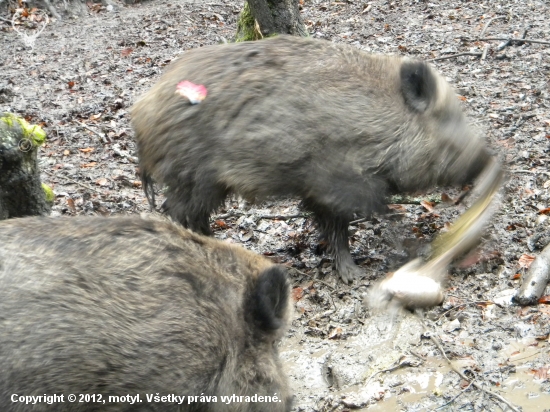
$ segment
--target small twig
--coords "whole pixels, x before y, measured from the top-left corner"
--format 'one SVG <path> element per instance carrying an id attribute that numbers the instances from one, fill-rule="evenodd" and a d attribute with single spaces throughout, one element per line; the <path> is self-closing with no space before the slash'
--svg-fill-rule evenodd
<path id="1" fill-rule="evenodd" d="M 486 58 L 489 47 L 488 43 L 487 46 L 486 44 L 482 53 L 481 58 L 481 59 L 479 60 L 484 61 Z"/>
<path id="2" fill-rule="evenodd" d="M 86 125 L 76 120 L 73 120 L 73 122 L 79 125 L 89 131 L 98 136 L 105 144 L 108 143 L 107 139 L 103 135 L 98 132 L 97 132 Z"/>
<path id="3" fill-rule="evenodd" d="M 509 170 L 513 173 L 519 173 L 538 174 L 544 174 L 550 176 L 550 172 L 538 170 L 534 171 L 528 170 L 514 169 Z"/>
<path id="4" fill-rule="evenodd" d="M 529 30 L 532 27 L 528 26 L 527 29 L 526 27 L 521 37 L 523 39 L 525 39 Z"/>
<path id="5" fill-rule="evenodd" d="M 408 351 L 408 352 L 420 360 L 420 361 L 425 362 L 427 358 L 424 356 L 423 356 L 415 351 L 411 350 Z"/>
<path id="6" fill-rule="evenodd" d="M 538 350 L 532 354 L 521 357 L 522 358 L 512 359 L 508 358 L 509 362 L 515 362 L 520 361 L 531 358 L 534 356 L 536 356 L 542 354 L 543 352 L 542 350 Z"/>
<path id="7" fill-rule="evenodd" d="M 379 374 L 387 372 L 391 372 L 399 368 L 400 367 L 399 363 L 398 365 L 388 368 L 389 369 L 380 370 L 371 375 L 366 381 L 364 386 L 366 387 L 375 376 Z"/>
<path id="8" fill-rule="evenodd" d="M 296 214 L 292 215 L 262 215 L 258 217 L 258 220 L 266 219 L 279 220 L 285 220 L 297 218 L 304 218 L 308 217 L 307 215 L 303 214 Z"/>
<path id="9" fill-rule="evenodd" d="M 410 356 L 406 356 L 402 355 L 400 359 L 395 362 L 394 365 L 386 369 L 378 371 L 371 375 L 365 382 L 364 386 L 367 386 L 374 377 L 380 373 L 391 372 L 406 366 L 417 366 L 425 362 L 425 359 L 420 358 L 420 361 L 412 361 Z"/>
<path id="10" fill-rule="evenodd" d="M 504 136 L 508 136 L 511 135 L 523 125 L 526 121 L 527 120 L 533 117 L 535 117 L 535 114 L 530 113 L 528 114 L 524 114 L 520 116 L 519 117 L 515 123 L 506 131 L 505 130 Z"/>
<path id="11" fill-rule="evenodd" d="M 460 53 L 452 55 L 437 58 L 426 60 L 429 61 L 439 61 L 454 58 L 464 56 L 475 56 L 477 57 L 482 56 L 482 53 L 478 52 L 462 52 L 464 53 Z"/>
<path id="12" fill-rule="evenodd" d="M 98 189 L 92 187 L 84 183 L 75 180 L 66 176 L 62 175 L 54 174 L 51 172 L 47 170 L 43 170 L 45 173 L 52 177 L 61 178 L 65 179 L 73 183 L 81 186 L 89 190 L 94 191 L 100 194 L 102 194 L 102 192 Z"/>
<path id="13" fill-rule="evenodd" d="M 242 213 L 230 210 L 229 212 L 214 217 L 217 219 L 226 219 L 230 217 L 236 217 L 241 216 L 244 214 Z"/>
<path id="14" fill-rule="evenodd" d="M 386 219 L 391 219 L 395 217 L 402 217 L 406 215 L 406 212 L 399 212 L 395 213 L 384 213 L 379 216 L 380 217 Z M 364 217 L 366 218 L 362 218 L 349 222 L 348 226 L 354 226 L 360 223 L 371 220 L 371 218 Z M 408 204 L 420 204 L 420 202 L 414 202 L 409 203 L 394 203 L 397 204 L 401 204 L 399 205 Z M 441 200 L 433 202 L 434 203 L 440 203 L 440 201 Z"/>
<path id="15" fill-rule="evenodd" d="M 357 224 L 360 223 L 364 222 L 368 220 L 368 218 L 364 217 L 366 218 L 362 218 L 349 222 L 349 226 L 352 226 Z"/>
<path id="16" fill-rule="evenodd" d="M 0 16 L 0 20 L 5 22 L 9 24 L 11 24 L 11 20 L 5 18 Z"/>
<path id="17" fill-rule="evenodd" d="M 443 312 L 437 319 L 438 322 L 441 318 L 442 318 L 448 313 L 452 311 L 460 308 L 465 306 L 483 304 L 496 304 L 492 301 L 474 301 L 472 302 L 466 302 L 461 304 L 455 305 L 449 309 Z"/>
<path id="18" fill-rule="evenodd" d="M 439 407 L 438 407 L 434 410 L 438 410 L 441 409 L 454 402 L 457 398 L 463 394 L 474 384 L 475 380 L 475 379 L 471 381 L 466 388 L 465 388 L 454 397 L 450 400 L 444 404 Z"/>
<path id="19" fill-rule="evenodd" d="M 333 299 L 332 294 L 329 293 L 328 295 L 331 300 L 333 306 L 335 311 L 337 311 L 337 308 Z"/>
<path id="20" fill-rule="evenodd" d="M 336 288 L 326 282 L 323 281 L 319 279 L 314 278 L 313 276 L 300 270 L 296 268 L 291 268 L 299 274 L 303 276 L 305 276 L 311 279 L 312 279 L 313 282 L 317 282 L 322 284 L 328 287 L 333 290 L 336 290 Z"/>
<path id="21" fill-rule="evenodd" d="M 368 4 L 367 7 L 365 7 L 361 13 L 362 14 L 364 14 L 368 12 L 372 9 L 372 4 Z"/>
<path id="22" fill-rule="evenodd" d="M 471 380 L 450 361 L 446 354 L 444 349 L 438 340 L 427 328 L 423 320 L 420 317 L 420 320 L 423 325 L 425 329 L 425 334 L 429 336 L 430 339 L 438 349 L 442 355 L 448 363 L 451 369 L 456 373 L 464 380 L 470 383 L 475 387 L 480 390 L 492 397 L 507 405 L 512 411 L 517 412 L 521 412 L 508 401 L 501 396 L 485 388 L 474 380 Z"/>
<path id="23" fill-rule="evenodd" d="M 509 40 L 505 42 L 500 45 L 495 49 L 498 51 L 500 51 L 507 47 L 511 45 L 511 40 L 510 42 Z"/>
<path id="24" fill-rule="evenodd" d="M 502 19 L 506 18 L 506 16 L 496 16 L 498 17 L 494 17 L 488 20 L 486 24 L 482 30 L 479 36 L 480 37 L 482 37 L 485 33 L 491 23 L 495 20 Z"/>
<path id="25" fill-rule="evenodd" d="M 509 41 L 511 42 L 516 41 L 522 43 L 520 42 L 539 44 L 550 45 L 550 41 L 546 41 L 540 40 L 531 39 L 513 38 L 496 37 L 494 38 L 480 38 L 475 40 L 482 41 Z"/>

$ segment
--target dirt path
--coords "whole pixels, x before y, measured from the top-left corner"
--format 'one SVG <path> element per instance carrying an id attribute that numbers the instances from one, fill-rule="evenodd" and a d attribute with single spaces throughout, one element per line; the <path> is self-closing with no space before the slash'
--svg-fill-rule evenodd
<path id="1" fill-rule="evenodd" d="M 406 54 L 429 60 L 458 53 L 482 53 L 488 45 L 486 58 L 467 56 L 433 62 L 457 89 L 466 111 L 487 137 L 488 143 L 505 164 L 510 176 L 502 197 L 502 206 L 491 223 L 480 252 L 469 259 L 470 266 L 453 268 L 445 304 L 429 312 L 424 327 L 414 315 L 403 315 L 393 320 L 388 315 L 371 313 L 363 304 L 364 296 L 372 282 L 416 256 L 443 227 L 462 213 L 467 205 L 445 207 L 439 204 L 433 213 L 416 203 L 397 206 L 394 215 L 353 225 L 352 250 L 366 277 L 347 287 L 338 282 L 331 270 L 331 264 L 318 250 L 316 232 L 310 219 L 291 201 L 271 202 L 246 208 L 235 199 L 213 221 L 217 237 L 243 245 L 290 267 L 297 310 L 292 327 L 280 350 L 296 394 L 295 411 L 340 411 L 362 408 L 375 411 L 405 410 L 480 411 L 509 410 L 502 402 L 464 382 L 451 368 L 430 336 L 438 338 L 451 362 L 471 379 L 525 411 L 550 411 L 550 375 L 549 335 L 550 305 L 521 308 L 510 304 L 510 298 L 520 281 L 513 275 L 525 272 L 526 255 L 536 256 L 550 240 L 547 214 L 539 212 L 550 207 L 549 141 L 550 137 L 550 45 L 476 40 L 490 21 L 484 37 L 523 37 L 550 41 L 550 10 L 547 1 L 502 1 L 438 2 L 416 1 L 325 2 L 305 0 L 302 13 L 312 36 L 350 44 L 370 52 Z M 57 194 L 53 215 L 146 213 L 148 209 L 136 173 L 135 147 L 127 113 L 132 103 L 157 80 L 164 67 L 182 51 L 231 39 L 242 2 L 217 0 L 193 3 L 173 0 L 125 6 L 118 3 L 112 11 L 98 7 L 82 18 L 51 22 L 29 47 L 8 22 L 11 16 L 1 9 L 0 43 L 0 111 L 12 111 L 46 127 L 48 141 L 41 151 L 42 178 Z M 442 189 L 434 192 L 455 197 L 458 192 Z"/>

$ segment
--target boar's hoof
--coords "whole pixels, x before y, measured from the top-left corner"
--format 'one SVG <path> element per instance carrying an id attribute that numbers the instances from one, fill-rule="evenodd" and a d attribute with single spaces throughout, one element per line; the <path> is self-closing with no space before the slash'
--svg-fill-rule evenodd
<path id="1" fill-rule="evenodd" d="M 351 283 L 355 279 L 363 277 L 364 274 L 360 267 L 359 267 L 352 261 L 350 262 L 341 263 L 337 265 L 337 270 L 341 279 L 347 284 Z"/>

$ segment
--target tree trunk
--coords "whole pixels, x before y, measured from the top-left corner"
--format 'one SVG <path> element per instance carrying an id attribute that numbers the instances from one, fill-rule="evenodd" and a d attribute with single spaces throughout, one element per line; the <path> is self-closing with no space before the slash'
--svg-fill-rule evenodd
<path id="1" fill-rule="evenodd" d="M 278 34 L 289 34 L 299 36 L 308 36 L 307 30 L 301 18 L 299 8 L 299 0 L 247 0 L 239 17 L 236 39 L 238 41 L 256 40 Z"/>
<path id="2" fill-rule="evenodd" d="M 53 192 L 46 186 L 41 184 L 37 162 L 37 148 L 45 139 L 45 134 L 39 126 L 31 126 L 23 119 L 10 114 L 4 114 L 0 119 L 0 220 L 9 218 L 36 215 L 45 215 L 49 214 L 53 200 Z"/>

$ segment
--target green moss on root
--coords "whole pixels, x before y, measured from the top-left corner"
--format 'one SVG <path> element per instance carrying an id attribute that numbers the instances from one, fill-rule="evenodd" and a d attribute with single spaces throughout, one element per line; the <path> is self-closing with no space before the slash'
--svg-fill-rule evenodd
<path id="1" fill-rule="evenodd" d="M 237 31 L 236 35 L 235 42 L 253 41 L 263 38 L 262 34 L 258 31 L 256 26 L 256 22 L 251 12 L 249 4 L 245 1 L 243 9 L 239 15 L 237 23 Z"/>
<path id="2" fill-rule="evenodd" d="M 37 125 L 33 125 L 29 124 L 26 120 L 11 113 L 7 113 L 0 117 L 0 121 L 3 121 L 9 128 L 13 128 L 18 123 L 23 133 L 23 138 L 29 139 L 35 147 L 41 146 L 45 142 L 46 138 L 46 134 L 42 128 Z"/>
<path id="3" fill-rule="evenodd" d="M 43 183 L 42 184 L 42 188 L 45 194 L 45 196 L 46 202 L 50 204 L 51 205 L 53 204 L 55 199 L 55 195 L 52 189 L 47 185 Z"/>

